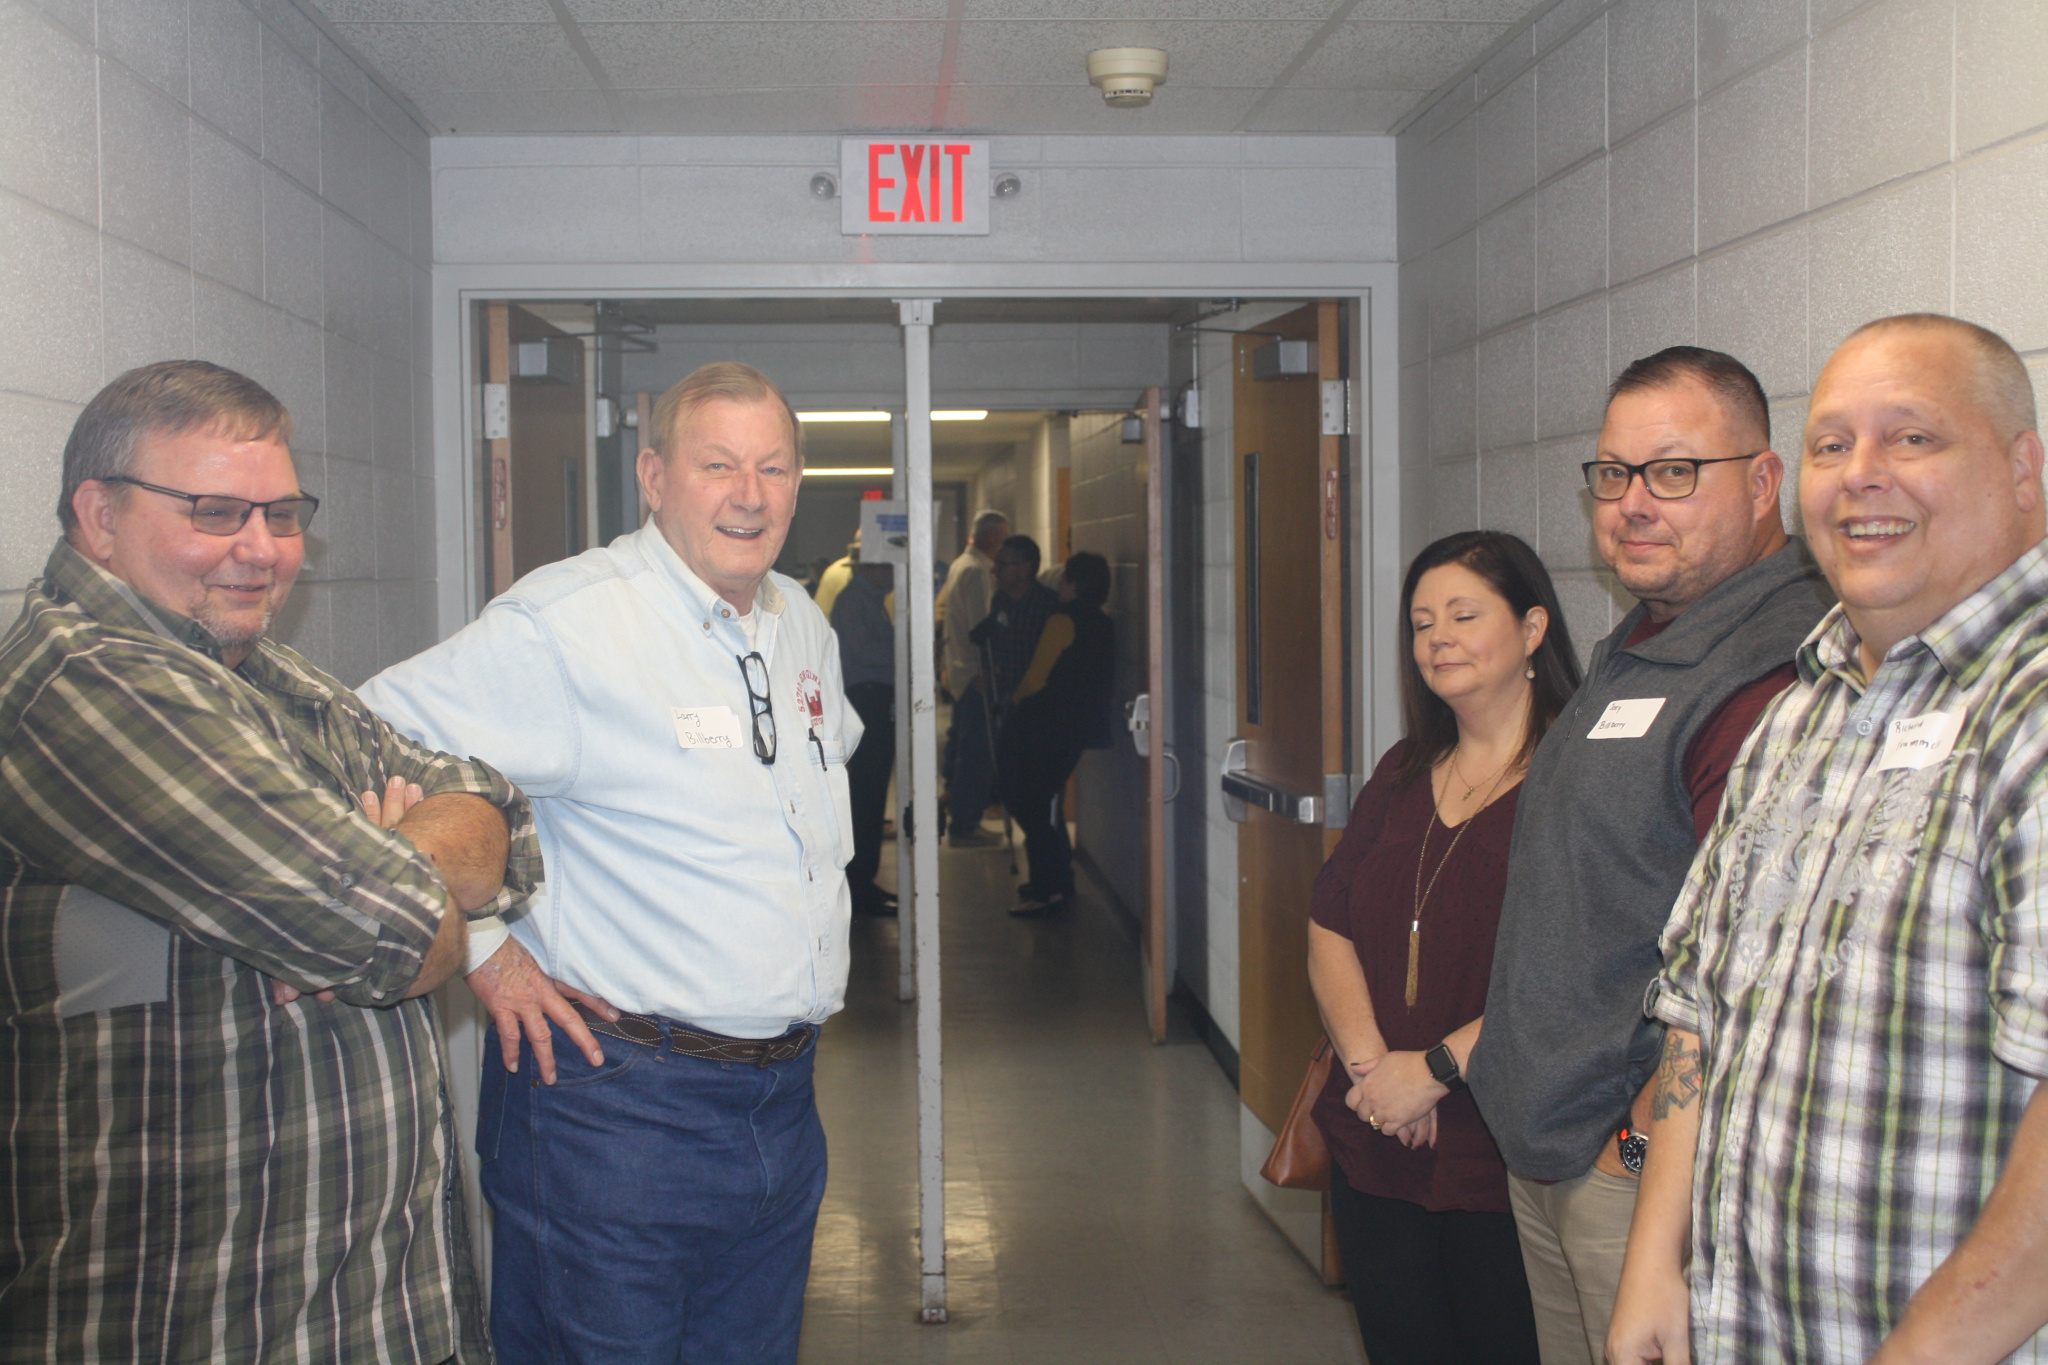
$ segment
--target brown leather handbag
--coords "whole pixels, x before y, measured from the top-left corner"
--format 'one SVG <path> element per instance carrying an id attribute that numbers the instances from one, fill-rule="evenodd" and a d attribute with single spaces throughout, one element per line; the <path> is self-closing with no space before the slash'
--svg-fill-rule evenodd
<path id="1" fill-rule="evenodd" d="M 1321 1192 L 1329 1189 L 1330 1157 L 1326 1143 L 1310 1112 L 1326 1085 L 1335 1054 L 1327 1036 L 1320 1041 L 1278 1135 L 1273 1150 L 1260 1170 L 1261 1177 L 1280 1187 Z"/>

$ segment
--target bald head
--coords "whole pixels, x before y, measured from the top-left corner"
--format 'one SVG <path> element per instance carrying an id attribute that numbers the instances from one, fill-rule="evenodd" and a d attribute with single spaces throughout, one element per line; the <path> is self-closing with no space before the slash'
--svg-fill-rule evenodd
<path id="1" fill-rule="evenodd" d="M 1974 397 L 2000 437 L 2009 439 L 2022 432 L 2039 430 L 2033 386 L 2025 366 L 2011 345 L 1996 332 L 1962 319 L 1934 313 L 1911 313 L 1885 317 L 1865 324 L 1845 339 L 1842 349 L 1861 338 L 1886 335 L 1917 334 L 1946 338 L 1966 357 L 1975 389 Z"/>

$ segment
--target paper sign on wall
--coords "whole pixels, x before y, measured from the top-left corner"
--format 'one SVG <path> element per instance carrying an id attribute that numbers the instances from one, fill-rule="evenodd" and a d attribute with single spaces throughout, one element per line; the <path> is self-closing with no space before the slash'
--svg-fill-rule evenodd
<path id="1" fill-rule="evenodd" d="M 989 142 L 923 134 L 880 138 L 842 139 L 840 187 L 843 235 L 985 235 L 989 234 L 990 161 Z"/>

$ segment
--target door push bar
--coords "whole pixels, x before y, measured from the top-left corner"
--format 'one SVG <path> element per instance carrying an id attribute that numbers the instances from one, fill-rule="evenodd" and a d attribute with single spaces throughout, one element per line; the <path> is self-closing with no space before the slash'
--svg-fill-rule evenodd
<path id="1" fill-rule="evenodd" d="M 1224 795 L 1226 813 L 1233 822 L 1244 823 L 1248 818 L 1248 807 L 1255 806 L 1303 825 L 1322 824 L 1325 808 L 1325 796 L 1298 793 L 1251 774 L 1247 769 L 1247 740 L 1236 737 L 1228 742 L 1222 764 L 1221 789 Z"/>

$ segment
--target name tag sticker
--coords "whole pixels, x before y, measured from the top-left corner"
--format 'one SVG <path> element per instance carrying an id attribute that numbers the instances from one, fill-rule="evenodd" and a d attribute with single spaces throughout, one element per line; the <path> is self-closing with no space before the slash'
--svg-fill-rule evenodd
<path id="1" fill-rule="evenodd" d="M 1588 739 L 1621 739 L 1641 737 L 1646 734 L 1667 699 L 1662 697 L 1616 700 L 1610 703 L 1587 735 Z"/>
<path id="2" fill-rule="evenodd" d="M 685 749 L 738 749 L 744 741 L 739 723 L 731 708 L 723 706 L 691 708 L 672 708 L 672 718 L 678 744 Z"/>
<path id="3" fill-rule="evenodd" d="M 1962 711 L 1929 713 L 1917 717 L 1896 719 L 1889 724 L 1884 748 L 1875 769 L 1879 772 L 1894 769 L 1922 769 L 1942 763 L 1951 753 L 1964 717 Z"/>

